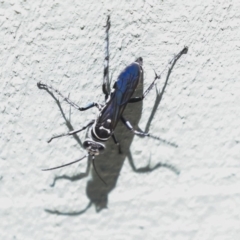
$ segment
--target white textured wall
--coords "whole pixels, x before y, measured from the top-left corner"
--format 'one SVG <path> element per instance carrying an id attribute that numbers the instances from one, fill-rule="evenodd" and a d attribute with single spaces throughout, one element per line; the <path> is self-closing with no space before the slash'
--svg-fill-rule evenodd
<path id="1" fill-rule="evenodd" d="M 227 1 L 158 0 L 146 1 L 95 1 L 91 0 L 67 1 L 0 1 L 0 118 L 0 239 L 71 239 L 140 239 L 189 240 L 240 240 L 240 166 L 239 162 L 240 146 L 240 4 L 239 0 Z M 106 188 L 94 174 L 75 182 L 60 180 L 52 187 L 54 177 L 63 175 L 74 176 L 86 171 L 87 161 L 62 169 L 43 173 L 41 168 L 61 165 L 84 155 L 84 151 L 73 137 L 66 137 L 47 144 L 46 140 L 54 134 L 68 131 L 65 121 L 55 101 L 46 91 L 37 88 L 36 83 L 40 81 L 53 85 L 81 105 L 93 100 L 103 101 L 101 90 L 104 51 L 104 27 L 107 14 L 111 14 L 110 47 L 110 70 L 114 81 L 122 68 L 141 55 L 144 60 L 145 79 L 144 87 L 148 86 L 154 77 L 153 69 L 160 72 L 169 60 L 187 44 L 189 52 L 178 61 L 171 75 L 163 98 L 151 123 L 149 132 L 178 144 L 178 149 L 150 139 L 132 138 L 120 122 L 117 136 L 123 147 L 123 155 L 119 156 L 112 141 L 108 142 L 106 154 L 96 159 L 103 177 L 109 183 Z M 130 105 L 124 116 L 136 122 L 140 120 L 139 127 L 145 128 L 155 102 L 156 94 L 154 89 L 143 104 Z M 158 162 L 171 164 L 181 172 L 178 176 L 168 168 L 159 168 L 149 173 L 141 174 L 133 172 L 127 157 L 129 150 L 138 168 L 148 165 L 153 168 Z M 71 109 L 71 124 L 77 129 L 94 116 L 96 111 L 81 112 Z M 69 117 L 69 106 L 61 101 L 64 113 Z M 80 214 L 88 205 L 91 200 L 92 206 Z M 160 89 L 165 78 L 157 85 Z M 83 140 L 84 132 L 78 136 Z M 59 211 L 69 215 L 58 215 Z M 52 214 L 44 210 L 51 210 Z"/>

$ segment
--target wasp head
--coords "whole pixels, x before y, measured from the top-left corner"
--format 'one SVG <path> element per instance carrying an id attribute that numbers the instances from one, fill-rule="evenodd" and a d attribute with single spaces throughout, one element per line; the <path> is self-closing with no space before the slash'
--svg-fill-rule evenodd
<path id="1" fill-rule="evenodd" d="M 105 149 L 105 145 L 101 143 L 93 141 L 92 139 L 86 139 L 83 143 L 83 148 L 87 150 L 89 154 L 93 156 L 98 155 L 104 151 Z"/>

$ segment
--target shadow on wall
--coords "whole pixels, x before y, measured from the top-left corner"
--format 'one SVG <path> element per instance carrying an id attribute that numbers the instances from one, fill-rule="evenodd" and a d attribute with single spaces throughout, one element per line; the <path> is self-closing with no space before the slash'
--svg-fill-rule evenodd
<path id="1" fill-rule="evenodd" d="M 127 157 L 134 172 L 139 173 L 144 173 L 153 171 L 161 167 L 167 168 L 177 174 L 179 173 L 177 169 L 171 165 L 162 163 L 160 162 L 153 167 L 148 166 L 139 168 L 136 168 L 133 158 L 130 151 L 130 147 L 134 137 L 134 134 L 130 131 L 120 122 L 114 132 L 121 145 L 122 153 L 118 153 L 116 145 L 110 139 L 106 143 L 106 148 L 104 152 L 96 158 L 96 167 L 98 172 L 107 184 L 106 185 L 100 180 L 95 171 L 91 171 L 91 160 L 89 156 L 87 166 L 85 173 L 80 173 L 74 176 L 70 176 L 64 175 L 55 177 L 51 186 L 54 187 L 57 181 L 63 179 L 73 181 L 77 181 L 89 175 L 90 171 L 92 175 L 92 179 L 87 182 L 86 193 L 90 203 L 82 210 L 74 212 L 62 212 L 55 210 L 44 209 L 45 211 L 52 214 L 74 216 L 80 215 L 87 211 L 87 209 L 91 207 L 92 204 L 95 205 L 96 211 L 98 212 L 107 207 L 108 199 L 108 195 L 116 185 L 119 176 L 125 159 Z M 148 132 L 150 126 L 159 105 L 160 104 L 171 73 L 177 61 L 182 55 L 187 53 L 188 49 L 186 46 L 178 55 L 177 54 L 170 63 L 166 78 L 161 93 L 156 89 L 156 99 L 145 129 Z M 138 126 L 141 117 L 142 109 L 142 101 L 135 103 L 129 103 L 125 109 L 124 114 L 134 127 Z M 47 91 L 55 100 L 69 130 L 70 131 L 74 130 L 70 120 L 66 116 L 59 101 L 52 92 L 45 88 L 38 87 Z M 135 96 L 143 96 L 143 83 L 140 83 L 134 95 Z M 82 148 L 82 142 L 76 134 L 72 136 Z M 152 137 L 154 138 L 176 147 L 176 145 L 168 142 L 157 137 Z M 108 89 L 110 89 L 110 83 L 107 81 Z"/>

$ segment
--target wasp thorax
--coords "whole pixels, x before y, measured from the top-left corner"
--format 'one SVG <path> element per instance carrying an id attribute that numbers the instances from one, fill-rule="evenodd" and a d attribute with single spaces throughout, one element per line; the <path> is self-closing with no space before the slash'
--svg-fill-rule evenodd
<path id="1" fill-rule="evenodd" d="M 94 140 L 98 140 L 105 141 L 111 136 L 111 132 L 113 132 L 109 129 L 111 129 L 111 120 L 110 118 L 110 122 L 108 118 L 108 120 L 103 123 L 105 124 L 100 124 L 96 126 L 93 128 L 92 129 L 91 133 Z"/>
<path id="2" fill-rule="evenodd" d="M 104 151 L 105 149 L 105 145 L 101 143 L 97 142 L 94 141 L 90 139 L 86 139 L 83 143 L 84 150 L 85 148 L 89 153 L 91 155 L 98 155 Z"/>

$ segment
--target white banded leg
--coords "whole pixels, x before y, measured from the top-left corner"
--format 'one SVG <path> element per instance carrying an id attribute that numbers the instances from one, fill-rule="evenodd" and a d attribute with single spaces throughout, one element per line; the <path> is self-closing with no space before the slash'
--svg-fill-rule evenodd
<path id="1" fill-rule="evenodd" d="M 95 120 L 91 120 L 91 121 L 80 129 L 68 132 L 68 133 L 58 135 L 54 136 L 48 140 L 48 143 L 52 141 L 53 139 L 58 138 L 65 136 L 69 136 L 77 133 L 84 130 L 93 124 Z"/>
<path id="2" fill-rule="evenodd" d="M 57 93 L 58 95 L 62 97 L 64 101 L 65 101 L 69 104 L 76 109 L 80 111 L 84 111 L 89 109 L 93 107 L 97 107 L 100 111 L 101 108 L 101 105 L 97 103 L 94 102 L 90 103 L 84 107 L 80 107 L 72 101 L 67 97 L 66 97 L 59 91 L 53 87 L 51 86 L 49 86 L 40 82 L 36 84 L 40 89 L 44 89 L 48 91 L 52 90 L 53 91 Z"/>
<path id="3" fill-rule="evenodd" d="M 132 98 L 127 102 L 132 103 L 142 101 L 147 95 L 151 90 L 155 84 L 157 80 L 161 78 L 161 75 L 165 70 L 168 66 L 168 75 L 169 75 L 174 66 L 178 60 L 182 55 L 187 53 L 188 49 L 188 47 L 184 47 L 178 54 L 174 56 L 174 57 L 168 64 L 161 73 L 160 75 L 157 75 L 155 71 L 155 77 L 153 81 L 150 85 L 145 91 L 141 97 L 136 97 Z"/>
<path id="4" fill-rule="evenodd" d="M 127 120 L 122 116 L 121 119 L 124 125 L 131 131 L 135 134 L 142 137 L 149 136 L 150 136 L 149 133 L 143 132 L 138 131 L 134 129 L 129 121 Z"/>
<path id="5" fill-rule="evenodd" d="M 105 95 L 105 101 L 108 97 L 110 92 L 109 79 L 109 30 L 111 25 L 110 20 L 110 16 L 108 16 L 106 26 L 105 25 L 106 29 L 105 48 L 104 68 L 104 72 L 103 81 L 102 90 Z"/>

